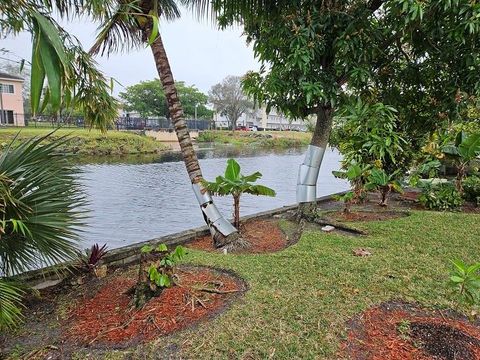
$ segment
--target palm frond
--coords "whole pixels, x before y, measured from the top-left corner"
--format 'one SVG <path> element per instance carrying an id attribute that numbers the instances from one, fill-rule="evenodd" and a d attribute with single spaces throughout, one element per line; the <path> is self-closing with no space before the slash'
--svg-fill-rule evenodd
<path id="1" fill-rule="evenodd" d="M 76 258 L 79 229 L 83 225 L 85 198 L 76 180 L 78 172 L 63 155 L 56 150 L 69 139 L 64 137 L 53 140 L 48 144 L 41 144 L 46 137 L 39 137 L 26 141 L 15 148 L 11 148 L 0 155 L 0 173 L 4 181 L 1 189 L 3 197 L 8 197 L 15 200 L 5 204 L 0 214 L 3 226 L 0 244 L 0 276 L 9 276 L 38 267 L 51 265 Z M 16 204 L 21 204 L 21 212 Z"/>
<path id="2" fill-rule="evenodd" d="M 23 306 L 21 302 L 23 291 L 15 285 L 13 283 L 0 279 L 0 330 L 13 328 L 16 325 L 22 320 L 21 309 Z"/>

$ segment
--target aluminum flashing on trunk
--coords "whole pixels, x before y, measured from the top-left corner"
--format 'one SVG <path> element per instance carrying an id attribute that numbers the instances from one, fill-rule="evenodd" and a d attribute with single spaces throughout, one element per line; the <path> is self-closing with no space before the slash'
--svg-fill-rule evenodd
<path id="1" fill-rule="evenodd" d="M 297 203 L 313 202 L 316 201 L 316 185 L 320 168 L 323 158 L 325 152 L 325 148 L 309 145 L 307 149 L 304 161 L 301 166 L 300 164 L 297 181 L 297 190 L 296 194 L 297 198 Z"/>
<path id="2" fill-rule="evenodd" d="M 237 229 L 227 220 L 223 218 L 223 217 L 214 203 L 212 197 L 200 183 L 196 183 L 192 185 L 194 193 L 202 211 L 205 221 L 209 227 L 212 237 L 219 231 L 225 237 L 233 233 L 237 232 Z"/>
<path id="3" fill-rule="evenodd" d="M 304 185 L 298 184 L 297 187 L 297 192 L 296 194 L 298 203 L 312 202 L 316 201 L 316 185 Z"/>
<path id="4" fill-rule="evenodd" d="M 192 187 L 195 195 L 199 204 L 202 205 L 214 201 L 208 191 L 199 183 L 194 183 L 196 184 L 192 184 Z"/>

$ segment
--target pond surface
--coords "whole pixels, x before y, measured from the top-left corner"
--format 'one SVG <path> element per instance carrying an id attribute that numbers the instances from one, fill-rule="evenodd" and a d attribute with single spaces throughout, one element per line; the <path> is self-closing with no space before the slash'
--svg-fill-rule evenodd
<path id="1" fill-rule="evenodd" d="M 111 249 L 204 225 L 203 217 L 191 188 L 187 174 L 179 153 L 172 152 L 152 157 L 137 157 L 135 162 L 81 165 L 83 172 L 81 181 L 85 188 L 89 203 L 89 226 L 84 230 L 82 246 L 86 248 L 95 243 L 107 243 Z M 224 171 L 228 157 L 235 157 L 241 166 L 243 175 L 258 171 L 264 175 L 258 182 L 276 190 L 277 196 L 273 198 L 244 195 L 241 200 L 241 215 L 251 214 L 295 203 L 297 170 L 304 157 L 304 148 L 285 151 L 261 151 L 253 149 L 216 148 L 199 150 L 198 154 L 204 176 L 208 180 L 212 180 Z M 326 195 L 347 189 L 348 185 L 345 181 L 334 178 L 331 172 L 338 169 L 341 156 L 337 151 L 328 150 L 325 155 L 319 178 L 317 196 Z M 232 213 L 232 199 L 228 197 L 215 197 L 215 202 L 225 217 L 230 218 Z"/>

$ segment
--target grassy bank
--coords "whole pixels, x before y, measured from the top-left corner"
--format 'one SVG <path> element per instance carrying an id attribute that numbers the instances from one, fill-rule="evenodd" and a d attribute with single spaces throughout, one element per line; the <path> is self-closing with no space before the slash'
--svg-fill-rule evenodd
<path id="1" fill-rule="evenodd" d="M 219 130 L 212 130 L 210 131 L 201 131 L 197 140 L 199 142 L 212 142 L 218 144 L 229 144 L 237 146 L 252 146 L 264 148 L 290 148 L 308 145 L 312 135 L 309 133 L 290 131 L 274 131 L 258 132 L 236 131 L 235 132 Z"/>
<path id="2" fill-rule="evenodd" d="M 61 151 L 82 155 L 116 155 L 156 153 L 166 149 L 165 145 L 149 137 L 136 134 L 119 131 L 108 131 L 105 135 L 96 130 L 76 129 L 58 129 L 50 138 L 52 139 L 67 135 L 71 137 L 70 141 L 61 147 Z M 36 136 L 43 136 L 54 130 L 46 128 L 9 128 L 7 129 L 0 129 L 0 150 L 6 147 L 17 135 L 17 141 L 20 142 Z"/>
<path id="3" fill-rule="evenodd" d="M 160 337 L 151 343 L 120 350 L 94 350 L 87 348 L 75 354 L 74 359 L 147 359 L 170 358 L 199 359 L 340 359 L 338 349 L 346 334 L 346 322 L 353 316 L 376 304 L 393 299 L 417 302 L 426 307 L 445 308 L 452 307 L 448 279 L 451 266 L 449 259 L 461 259 L 469 263 L 478 261 L 480 234 L 477 230 L 480 224 L 480 216 L 472 214 L 414 211 L 411 216 L 387 221 L 353 224 L 367 231 L 369 236 L 355 237 L 310 230 L 304 233 L 298 243 L 278 253 L 248 255 L 216 254 L 191 249 L 187 258 L 187 262 L 232 269 L 247 281 L 251 289 L 225 313 L 213 320 L 169 337 Z M 362 247 L 370 250 L 372 257 L 354 257 L 351 250 Z"/>

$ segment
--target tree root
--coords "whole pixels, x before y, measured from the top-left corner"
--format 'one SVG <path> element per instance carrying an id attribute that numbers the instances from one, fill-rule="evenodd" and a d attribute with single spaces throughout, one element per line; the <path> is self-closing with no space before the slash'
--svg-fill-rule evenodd
<path id="1" fill-rule="evenodd" d="M 236 239 L 219 248 L 219 250 L 230 252 L 234 252 L 247 249 L 251 246 L 250 242 L 247 241 L 241 234 L 237 233 L 237 235 Z"/>

